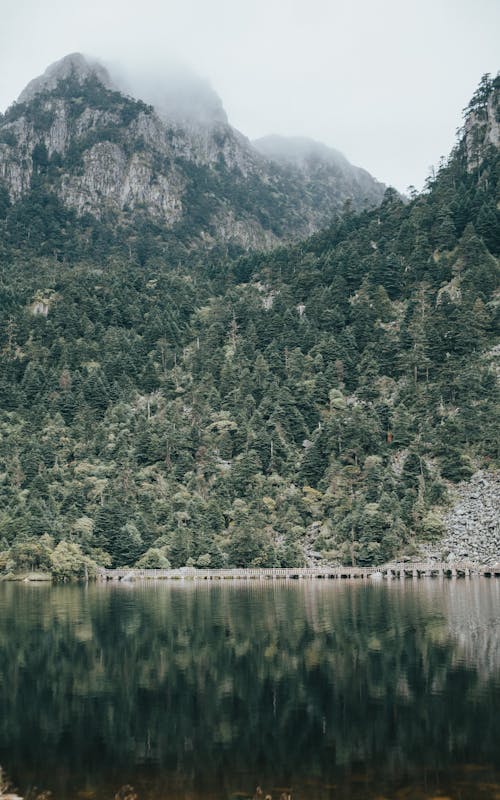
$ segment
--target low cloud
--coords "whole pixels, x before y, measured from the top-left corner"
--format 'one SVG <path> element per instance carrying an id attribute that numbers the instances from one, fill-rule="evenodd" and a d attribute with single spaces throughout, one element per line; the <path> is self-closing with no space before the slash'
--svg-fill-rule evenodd
<path id="1" fill-rule="evenodd" d="M 431 165 L 449 152 L 465 106 L 484 72 L 496 72 L 498 65 L 497 33 L 500 28 L 500 6 L 496 0 L 440 0 L 423 0 L 415 5 L 395 0 L 288 0 L 255 0 L 251 3 L 234 0 L 151 0 L 124 4 L 122 0 L 53 0 L 48 6 L 33 0 L 3 0 L 0 39 L 0 108 L 10 104 L 30 79 L 44 71 L 47 64 L 75 50 L 88 53 L 117 68 L 135 92 L 164 98 L 163 75 L 169 78 L 170 91 L 200 92 L 216 106 L 219 94 L 231 123 L 252 139 L 272 133 L 312 137 L 340 150 L 354 163 L 364 167 L 381 180 L 403 190 L 410 184 L 421 187 Z M 186 67 L 202 77 L 215 92 L 195 78 L 187 80 Z"/>

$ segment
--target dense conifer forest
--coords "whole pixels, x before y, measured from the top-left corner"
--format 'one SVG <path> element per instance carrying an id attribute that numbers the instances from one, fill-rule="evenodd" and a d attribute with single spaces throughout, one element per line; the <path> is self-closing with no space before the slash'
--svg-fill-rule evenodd
<path id="1" fill-rule="evenodd" d="M 61 578 L 93 571 L 95 565 L 186 566 L 287 566 L 311 562 L 375 564 L 416 552 L 420 543 L 439 539 L 450 486 L 471 476 L 476 469 L 498 467 L 498 386 L 494 360 L 498 329 L 498 259 L 500 255 L 499 154 L 492 144 L 473 154 L 463 131 L 451 156 L 428 181 L 425 190 L 407 200 L 388 188 L 380 208 L 356 213 L 347 206 L 329 228 L 301 243 L 261 253 L 193 245 L 187 230 L 167 231 L 143 215 L 131 227 L 118 220 L 80 216 L 63 206 L 51 189 L 51 171 L 57 168 L 40 147 L 29 194 L 15 204 L 0 187 L 0 569 L 4 574 L 29 569 L 49 570 Z M 485 77 L 466 112 L 480 120 L 492 95 L 498 99 L 499 80 Z"/>

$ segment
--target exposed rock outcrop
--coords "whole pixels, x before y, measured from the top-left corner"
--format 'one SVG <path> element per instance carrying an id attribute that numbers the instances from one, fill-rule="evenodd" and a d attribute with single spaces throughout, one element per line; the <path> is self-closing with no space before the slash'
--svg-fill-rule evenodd
<path id="1" fill-rule="evenodd" d="M 481 470 L 474 474 L 470 481 L 457 485 L 455 503 L 444 518 L 446 533 L 443 539 L 435 546 L 423 548 L 426 555 L 440 560 L 459 561 L 469 560 L 483 564 L 493 564 L 500 563 L 500 476 L 498 472 Z"/>
<path id="2" fill-rule="evenodd" d="M 500 95 L 500 87 L 497 74 L 497 80 L 492 82 L 485 76 L 469 108 L 464 127 L 468 171 L 472 172 L 480 166 L 490 146 L 498 148 L 500 144 L 500 119 L 499 115 Z"/>

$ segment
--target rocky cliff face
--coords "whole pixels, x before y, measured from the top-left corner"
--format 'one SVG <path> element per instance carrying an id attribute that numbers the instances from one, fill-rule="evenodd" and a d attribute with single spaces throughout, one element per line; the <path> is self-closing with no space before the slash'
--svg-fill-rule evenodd
<path id="1" fill-rule="evenodd" d="M 332 160 L 331 152 L 316 155 L 314 163 L 280 159 L 255 146 L 228 124 L 222 105 L 213 91 L 199 85 L 191 89 L 149 93 L 158 108 L 120 92 L 104 66 L 74 53 L 48 68 L 45 74 L 30 83 L 0 121 L 0 181 L 7 188 L 12 202 L 17 202 L 30 193 L 35 181 L 41 182 L 77 213 L 101 217 L 109 213 L 127 218 L 139 211 L 171 229 L 182 224 L 194 237 L 209 241 L 231 241 L 241 245 L 266 247 L 295 236 L 303 236 L 327 224 L 347 198 L 356 208 L 379 203 L 385 188 L 365 172 L 352 167 L 342 156 Z"/>
<path id="2" fill-rule="evenodd" d="M 500 148 L 500 74 L 492 81 L 488 76 L 484 76 L 481 83 L 468 108 L 464 128 L 466 153 L 468 170 L 472 172 L 479 167 L 486 156 L 490 147 Z"/>

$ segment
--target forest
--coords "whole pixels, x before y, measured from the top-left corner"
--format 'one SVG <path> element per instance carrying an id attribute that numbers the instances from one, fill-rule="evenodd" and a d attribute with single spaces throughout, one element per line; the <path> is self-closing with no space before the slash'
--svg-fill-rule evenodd
<path id="1" fill-rule="evenodd" d="M 219 246 L 208 249 L 190 240 L 186 226 L 174 232 L 138 213 L 134 225 L 110 218 L 81 217 L 64 207 L 50 186 L 54 165 L 43 148 L 37 151 L 30 193 L 14 204 L 0 185 L 0 571 L 3 575 L 39 569 L 62 579 L 96 573 L 98 566 L 195 567 L 291 566 L 313 563 L 376 564 L 417 553 L 420 543 L 439 540 L 450 487 L 479 470 L 499 467 L 498 388 L 494 357 L 498 353 L 500 225 L 498 205 L 500 168 L 498 149 L 490 144 L 473 161 L 462 130 L 452 154 L 428 180 L 424 191 L 407 199 L 389 188 L 379 208 L 355 213 L 347 203 L 328 228 L 304 241 L 261 253 Z M 500 82 L 485 75 L 466 112 L 480 119 Z"/>

